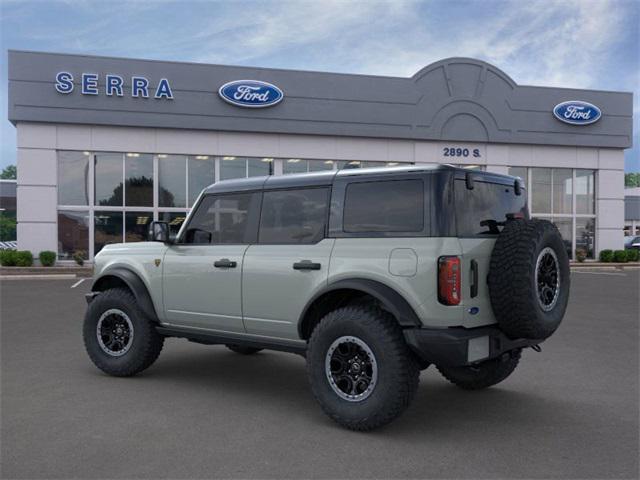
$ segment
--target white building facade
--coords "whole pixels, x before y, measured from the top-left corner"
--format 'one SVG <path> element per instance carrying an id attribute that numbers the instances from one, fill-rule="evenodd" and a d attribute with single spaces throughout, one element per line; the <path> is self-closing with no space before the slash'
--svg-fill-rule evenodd
<path id="1" fill-rule="evenodd" d="M 24 52 L 9 52 L 9 118 L 17 127 L 18 160 L 17 215 L 19 248 L 33 251 L 54 250 L 63 261 L 78 253 L 90 261 L 105 243 L 145 240 L 149 221 L 166 219 L 177 229 L 203 187 L 224 179 L 263 175 L 280 175 L 317 170 L 387 165 L 448 163 L 518 176 L 525 179 L 531 215 L 550 219 L 559 227 L 571 256 L 580 247 L 593 259 L 601 249 L 622 249 L 624 220 L 624 149 L 631 147 L 632 97 L 629 93 L 522 87 L 491 65 L 473 59 L 449 59 L 426 67 L 410 79 L 187 64 Z M 229 82 L 253 77 L 282 91 L 284 100 L 265 108 L 229 104 L 217 89 Z M 597 120 L 574 125 L 561 120 L 553 112 L 562 102 L 584 102 L 597 110 Z M 148 89 L 135 92 L 138 77 L 147 81 Z"/>

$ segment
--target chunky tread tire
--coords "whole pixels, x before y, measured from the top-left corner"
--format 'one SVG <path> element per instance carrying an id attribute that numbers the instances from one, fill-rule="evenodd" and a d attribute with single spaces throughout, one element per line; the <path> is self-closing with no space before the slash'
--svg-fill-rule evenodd
<path id="1" fill-rule="evenodd" d="M 253 347 L 235 344 L 226 344 L 225 346 L 230 350 L 236 353 L 244 355 L 251 355 L 259 352 L 263 349 Z"/>
<path id="2" fill-rule="evenodd" d="M 521 350 L 519 349 L 504 354 L 498 358 L 490 360 L 474 366 L 456 367 L 445 367 L 437 366 L 438 371 L 450 382 L 459 387 L 466 390 L 478 390 L 490 387 L 499 383 L 506 379 L 516 368 L 521 357 Z"/>
<path id="3" fill-rule="evenodd" d="M 308 374 L 313 394 L 325 413 L 336 422 L 346 428 L 357 431 L 367 431 L 383 426 L 398 417 L 409 405 L 416 392 L 419 381 L 419 367 L 405 342 L 401 329 L 392 315 L 373 306 L 356 305 L 344 307 L 331 312 L 322 319 L 312 333 L 306 357 Z M 378 382 L 370 396 L 360 402 L 350 402 L 341 398 L 332 390 L 325 373 L 325 359 L 329 346 L 338 338 L 345 335 L 355 336 L 364 341 L 372 350 L 378 365 Z"/>
<path id="4" fill-rule="evenodd" d="M 569 261 L 562 238 L 557 228 L 549 221 L 537 219 L 516 219 L 507 222 L 496 242 L 491 256 L 488 283 L 490 298 L 493 312 L 502 331 L 511 338 L 544 339 L 550 336 L 558 327 L 563 317 L 569 299 L 570 280 Z M 552 247 L 558 259 L 560 274 L 560 288 L 558 300 L 554 308 L 548 312 L 543 311 L 537 300 L 537 287 L 535 283 L 536 262 L 540 251 L 546 247 Z"/>
<path id="5" fill-rule="evenodd" d="M 104 291 L 94 298 L 88 307 L 85 316 L 83 328 L 83 337 L 86 350 L 93 363 L 101 370 L 109 375 L 121 377 L 132 376 L 144 370 L 153 364 L 158 357 L 163 347 L 164 337 L 157 332 L 154 324 L 142 311 L 138 305 L 134 296 L 128 289 L 116 288 Z M 128 315 L 133 325 L 134 334 L 133 342 L 129 351 L 120 357 L 111 356 L 102 350 L 97 340 L 96 329 L 101 313 L 112 308 L 118 308 Z"/>

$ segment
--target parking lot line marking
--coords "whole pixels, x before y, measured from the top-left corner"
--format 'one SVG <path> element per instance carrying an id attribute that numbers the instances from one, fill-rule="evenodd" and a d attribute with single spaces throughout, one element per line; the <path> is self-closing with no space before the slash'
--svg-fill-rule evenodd
<path id="1" fill-rule="evenodd" d="M 82 278 L 84 279 L 81 279 L 71 286 L 70 288 L 75 288 L 80 285 L 80 284 L 86 280 L 86 278 Z"/>
<path id="2" fill-rule="evenodd" d="M 603 272 L 597 272 L 585 271 L 573 270 L 572 273 L 592 274 L 599 275 L 619 276 L 625 276 L 627 275 L 623 273 Z"/>

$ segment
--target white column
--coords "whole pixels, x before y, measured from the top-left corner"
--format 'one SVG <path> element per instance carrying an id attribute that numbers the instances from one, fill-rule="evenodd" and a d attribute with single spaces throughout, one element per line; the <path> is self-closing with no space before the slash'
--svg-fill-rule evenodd
<path id="1" fill-rule="evenodd" d="M 17 223 L 17 235 L 18 249 L 31 251 L 35 257 L 43 250 L 57 251 L 57 171 L 56 148 L 56 130 L 54 125 L 19 123 L 17 127 Z"/>
<path id="2" fill-rule="evenodd" d="M 624 153 L 622 149 L 599 149 L 598 168 L 596 182 L 596 259 L 600 250 L 607 249 L 615 250 L 624 248 L 623 242 L 624 216 Z"/>

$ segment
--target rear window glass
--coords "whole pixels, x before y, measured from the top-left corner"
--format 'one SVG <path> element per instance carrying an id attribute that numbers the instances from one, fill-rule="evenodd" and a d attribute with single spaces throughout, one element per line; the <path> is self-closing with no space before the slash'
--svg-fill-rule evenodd
<path id="1" fill-rule="evenodd" d="M 325 188 L 306 189 L 275 191 L 264 192 L 258 242 L 270 244 L 305 244 L 316 243 L 324 237 L 329 201 L 329 190 Z"/>
<path id="2" fill-rule="evenodd" d="M 424 228 L 424 185 L 422 180 L 413 179 L 411 180 L 377 181 L 373 182 L 352 183 L 347 186 L 346 190 L 343 219 L 343 228 L 345 232 L 353 233 L 370 232 L 422 232 Z"/>
<path id="3" fill-rule="evenodd" d="M 473 190 L 466 189 L 465 180 L 456 180 L 455 185 L 456 219 L 458 236 L 496 235 L 501 231 L 502 227 L 501 223 L 505 222 L 508 214 L 521 215 L 526 215 L 526 193 L 523 189 L 522 195 L 516 196 L 513 187 L 505 185 L 475 181 Z"/>

